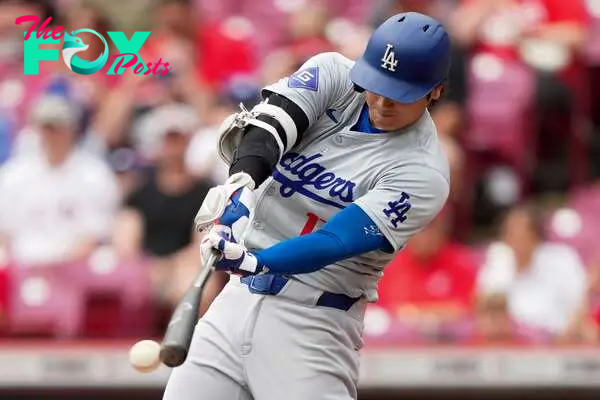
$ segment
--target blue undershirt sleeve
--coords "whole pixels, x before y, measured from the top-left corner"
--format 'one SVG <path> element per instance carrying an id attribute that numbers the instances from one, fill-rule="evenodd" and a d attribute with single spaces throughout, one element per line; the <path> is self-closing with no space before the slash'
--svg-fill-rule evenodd
<path id="1" fill-rule="evenodd" d="M 380 231 L 372 220 L 359 206 L 353 204 L 338 213 L 320 229 L 312 233 L 286 240 L 266 249 L 260 250 L 254 253 L 259 263 L 267 267 L 270 273 L 279 274 L 300 274 L 313 272 L 338 261 L 372 251 L 379 250 L 393 252 L 392 246 Z"/>

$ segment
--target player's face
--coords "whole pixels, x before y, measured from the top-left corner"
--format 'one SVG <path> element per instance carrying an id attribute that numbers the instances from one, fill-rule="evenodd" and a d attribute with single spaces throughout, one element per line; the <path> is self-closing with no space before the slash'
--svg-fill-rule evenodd
<path id="1" fill-rule="evenodd" d="M 369 109 L 369 114 L 370 120 L 375 128 L 387 131 L 398 130 L 410 125 L 417 121 L 432 101 L 440 98 L 442 87 L 441 85 L 433 90 L 429 98 L 425 97 L 414 103 L 400 103 L 374 93 L 366 91 L 366 99 Z"/>

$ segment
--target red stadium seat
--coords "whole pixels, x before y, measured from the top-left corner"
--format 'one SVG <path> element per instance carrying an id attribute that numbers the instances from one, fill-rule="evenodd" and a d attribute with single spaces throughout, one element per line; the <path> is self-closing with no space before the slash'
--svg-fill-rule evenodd
<path id="1" fill-rule="evenodd" d="M 593 213 L 593 209 L 600 210 L 600 183 L 595 185 L 591 185 L 578 188 L 571 193 L 569 202 L 570 206 L 579 209 L 584 209 L 592 214 Z M 600 218 L 599 216 L 595 218 Z"/>
<path id="2" fill-rule="evenodd" d="M 591 22 L 587 42 L 584 50 L 584 54 L 588 64 L 593 65 L 600 65 L 600 19 L 595 13 L 591 12 L 589 13 L 592 15 Z"/>
<path id="3" fill-rule="evenodd" d="M 9 302 L 9 333 L 14 336 L 45 336 L 69 339 L 77 337 L 79 333 L 84 312 L 84 294 L 70 273 L 72 266 L 31 267 L 22 265 L 12 265 L 9 269 L 11 280 L 11 286 Z"/>
<path id="4" fill-rule="evenodd" d="M 600 122 L 600 17 L 590 9 L 590 14 L 593 15 L 586 47 L 584 53 L 585 61 L 587 65 L 589 74 L 589 81 L 588 83 L 590 99 L 590 110 L 594 123 L 598 126 Z"/>
<path id="5" fill-rule="evenodd" d="M 45 336 L 64 338 L 91 337 L 135 337 L 150 332 L 153 322 L 153 311 L 150 305 L 150 289 L 149 278 L 141 263 L 122 263 L 112 257 L 111 249 L 101 249 L 94 254 L 87 263 L 68 264 L 45 267 L 12 266 L 9 270 L 12 281 L 9 302 L 9 331 L 11 335 L 22 335 Z"/>
<path id="6" fill-rule="evenodd" d="M 150 303 L 150 286 L 149 275 L 145 266 L 142 262 L 123 262 L 117 258 L 111 248 L 105 247 L 97 250 L 87 263 L 72 272 L 84 292 L 86 297 L 86 317 L 83 334 L 87 337 L 113 337 L 134 336 L 148 332 L 153 321 L 153 315 Z"/>
<path id="7" fill-rule="evenodd" d="M 465 106 L 465 127 L 461 140 L 463 146 L 466 150 L 466 164 L 462 178 L 463 193 L 457 209 L 462 221 L 473 221 L 475 217 L 473 204 L 477 196 L 477 184 L 496 166 L 508 167 L 515 176 L 518 191 L 517 196 L 526 195 L 529 190 L 533 174 L 532 164 L 529 159 L 537 140 L 533 127 L 537 123 L 532 119 L 534 102 L 535 78 L 532 72 L 520 62 L 507 62 L 488 54 L 473 56 L 467 63 L 467 86 L 469 90 Z M 470 224 L 466 222 L 462 222 L 461 230 L 469 230 Z"/>
<path id="8" fill-rule="evenodd" d="M 566 243 L 572 246 L 578 251 L 586 265 L 589 265 L 600 256 L 600 251 L 598 248 L 598 238 L 600 235 L 600 215 L 598 211 L 600 208 L 600 186 L 593 186 L 591 187 L 578 189 L 572 196 L 565 207 L 554 212 L 549 221 L 547 232 L 550 240 Z"/>
<path id="9" fill-rule="evenodd" d="M 536 140 L 532 130 L 533 122 L 531 118 L 535 87 L 535 77 L 531 70 L 519 62 L 507 62 L 491 55 L 484 54 L 473 57 L 470 61 L 468 69 L 468 86 L 470 91 L 466 106 L 467 124 L 465 143 L 468 149 L 476 153 L 493 154 L 495 158 L 516 168 L 524 176 L 531 171 L 526 171 L 527 163 L 527 155 L 531 153 L 532 146 Z"/>
<path id="10" fill-rule="evenodd" d="M 77 269 L 73 270 L 73 274 L 87 293 L 105 293 L 109 292 L 118 293 L 122 298 L 125 306 L 130 307 L 138 307 L 143 304 L 147 300 L 150 293 L 150 286 L 149 275 L 147 270 L 142 262 L 124 262 L 117 257 L 110 247 L 104 247 L 99 249 L 89 258 L 88 262 Z"/>
<path id="11" fill-rule="evenodd" d="M 468 315 L 461 319 L 452 322 L 434 323 L 429 323 L 416 313 L 413 320 L 403 320 L 399 318 L 395 318 L 382 308 L 377 305 L 371 305 L 368 309 L 365 321 L 364 338 L 368 344 L 388 344 L 392 343 L 397 344 L 440 343 L 458 343 L 466 341 L 472 336 L 475 328 L 475 321 L 472 317 Z"/>

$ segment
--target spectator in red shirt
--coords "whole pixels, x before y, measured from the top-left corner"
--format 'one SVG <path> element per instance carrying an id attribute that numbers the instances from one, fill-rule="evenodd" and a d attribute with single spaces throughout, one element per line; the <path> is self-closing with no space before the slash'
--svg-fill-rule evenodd
<path id="1" fill-rule="evenodd" d="M 238 74 L 248 74 L 254 72 L 256 65 L 253 57 L 252 38 L 253 27 L 248 20 L 241 18 L 230 18 L 220 23 L 202 21 L 200 17 L 196 16 L 189 0 L 163 0 L 156 11 L 157 21 L 157 26 L 153 31 L 145 46 L 156 56 L 168 61 L 173 68 L 172 73 L 177 73 L 178 57 L 187 57 L 192 59 L 201 80 L 213 90 L 217 90 L 230 79 Z"/>
<path id="2" fill-rule="evenodd" d="M 583 0 L 463 0 L 456 13 L 453 28 L 453 32 L 458 43 L 477 54 L 490 53 L 505 60 L 520 59 L 541 71 L 563 72 L 577 64 L 578 52 L 585 43 L 589 17 Z"/>
<path id="3" fill-rule="evenodd" d="M 403 323 L 419 325 L 426 323 L 429 330 L 433 325 L 441 327 L 460 321 L 471 311 L 471 304 L 476 272 L 475 260 L 467 248 L 451 239 L 449 233 L 451 222 L 450 209 L 445 209 L 441 214 L 419 233 L 412 238 L 408 245 L 386 268 L 379 287 L 380 300 L 378 304 Z"/>

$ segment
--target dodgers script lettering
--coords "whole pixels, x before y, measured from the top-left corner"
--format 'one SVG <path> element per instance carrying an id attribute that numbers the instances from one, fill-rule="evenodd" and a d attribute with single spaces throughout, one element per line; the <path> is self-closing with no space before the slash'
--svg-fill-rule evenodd
<path id="1" fill-rule="evenodd" d="M 346 207 L 335 200 L 339 200 L 343 203 L 351 203 L 354 199 L 354 192 L 356 185 L 354 182 L 337 176 L 315 161 L 323 155 L 319 153 L 308 156 L 295 153 L 287 153 L 281 160 L 279 164 L 282 169 L 292 175 L 296 179 L 290 178 L 278 171 L 275 172 L 273 176 L 275 180 L 281 183 L 280 194 L 284 197 L 290 197 L 295 193 L 299 193 L 321 203 L 331 205 L 340 208 Z M 326 193 L 329 198 L 322 196 Z"/>

